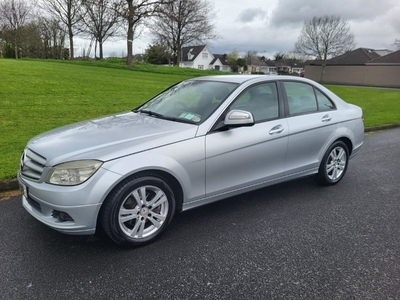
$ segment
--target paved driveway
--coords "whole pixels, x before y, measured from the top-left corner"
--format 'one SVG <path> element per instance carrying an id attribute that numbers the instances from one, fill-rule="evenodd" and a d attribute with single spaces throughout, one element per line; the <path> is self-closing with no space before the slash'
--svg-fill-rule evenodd
<path id="1" fill-rule="evenodd" d="M 336 187 L 319 187 L 309 178 L 283 184 L 232 198 L 178 215 L 162 238 L 150 245 L 136 249 L 122 249 L 106 241 L 88 237 L 67 236 L 52 230 L 39 223 L 23 210 L 17 196 L 0 202 L 0 299 L 400 299 L 400 162 L 400 128 L 367 135 L 361 154 L 353 159 L 344 180 Z"/>

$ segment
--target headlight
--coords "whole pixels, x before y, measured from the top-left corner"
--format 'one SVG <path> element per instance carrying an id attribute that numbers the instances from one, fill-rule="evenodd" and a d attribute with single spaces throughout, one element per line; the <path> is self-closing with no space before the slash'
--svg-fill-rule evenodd
<path id="1" fill-rule="evenodd" d="M 68 186 L 77 185 L 82 183 L 89 179 L 101 166 L 103 162 L 95 160 L 81 160 L 79 161 L 74 161 L 60 164 L 53 167 L 50 171 L 47 177 L 46 182 L 51 184 Z"/>

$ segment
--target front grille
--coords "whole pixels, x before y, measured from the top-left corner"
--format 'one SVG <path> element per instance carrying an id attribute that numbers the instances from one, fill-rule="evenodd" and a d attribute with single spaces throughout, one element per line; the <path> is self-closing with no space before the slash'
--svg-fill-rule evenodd
<path id="1" fill-rule="evenodd" d="M 25 177 L 36 181 L 40 180 L 42 174 L 45 166 L 46 160 L 44 157 L 36 153 L 29 149 L 26 149 L 22 155 L 20 165 L 21 175 Z"/>

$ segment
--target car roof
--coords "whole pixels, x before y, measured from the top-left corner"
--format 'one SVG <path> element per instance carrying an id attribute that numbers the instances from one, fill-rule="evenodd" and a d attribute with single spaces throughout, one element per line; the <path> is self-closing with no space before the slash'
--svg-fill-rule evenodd
<path id="1" fill-rule="evenodd" d="M 233 83 L 242 84 L 249 81 L 253 81 L 255 82 L 263 80 L 292 80 L 305 82 L 309 81 L 307 79 L 300 77 L 293 76 L 277 75 L 214 75 L 210 76 L 203 76 L 190 79 L 191 80 L 217 81 L 218 82 L 229 82 Z"/>

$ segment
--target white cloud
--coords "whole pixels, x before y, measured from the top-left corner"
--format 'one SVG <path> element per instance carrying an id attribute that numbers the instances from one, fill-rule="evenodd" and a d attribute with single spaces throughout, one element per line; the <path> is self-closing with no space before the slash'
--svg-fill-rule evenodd
<path id="1" fill-rule="evenodd" d="M 258 19 L 263 21 L 266 15 L 266 12 L 259 8 L 249 8 L 244 10 L 239 14 L 238 18 L 241 23 L 250 23 Z"/>
<path id="2" fill-rule="evenodd" d="M 272 22 L 274 26 L 284 26 L 290 24 L 298 24 L 311 19 L 315 16 L 332 15 L 337 15 L 349 20 L 357 21 L 361 21 L 374 19 L 389 12 L 394 7 L 399 5 L 398 0 L 382 0 L 378 1 L 374 0 L 337 0 L 333 1 L 319 0 L 281 0 L 273 14 Z"/>

